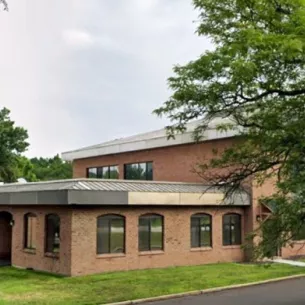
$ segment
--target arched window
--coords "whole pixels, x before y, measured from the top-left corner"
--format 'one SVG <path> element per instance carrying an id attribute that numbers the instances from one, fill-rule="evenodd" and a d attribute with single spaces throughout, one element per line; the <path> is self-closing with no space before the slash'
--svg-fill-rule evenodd
<path id="1" fill-rule="evenodd" d="M 210 215 L 206 214 L 195 214 L 191 216 L 191 248 L 208 247 L 212 247 L 212 218 Z"/>
<path id="2" fill-rule="evenodd" d="M 125 217 L 118 215 L 105 215 L 97 218 L 97 254 L 118 253 L 125 253 Z"/>
<path id="3" fill-rule="evenodd" d="M 36 215 L 32 213 L 29 213 L 24 215 L 24 248 L 29 249 L 36 249 L 36 231 L 37 219 Z"/>
<path id="4" fill-rule="evenodd" d="M 45 251 L 48 253 L 58 253 L 60 249 L 60 219 L 58 215 L 54 214 L 50 214 L 46 216 L 46 244 Z"/>
<path id="5" fill-rule="evenodd" d="M 163 250 L 163 216 L 155 214 L 145 215 L 139 217 L 139 251 L 148 251 Z"/>
<path id="6" fill-rule="evenodd" d="M 240 245 L 241 243 L 241 215 L 237 214 L 227 214 L 223 216 L 223 244 L 224 246 L 229 245 Z"/>

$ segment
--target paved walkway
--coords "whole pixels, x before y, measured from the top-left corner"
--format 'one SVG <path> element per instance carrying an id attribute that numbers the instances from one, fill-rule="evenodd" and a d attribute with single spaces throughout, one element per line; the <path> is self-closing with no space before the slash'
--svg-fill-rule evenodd
<path id="1" fill-rule="evenodd" d="M 301 278 L 299 279 L 289 280 L 280 282 L 238 289 L 219 292 L 213 294 L 188 297 L 157 302 L 150 303 L 146 303 L 146 305 L 305 305 L 305 278 Z"/>
<path id="2" fill-rule="evenodd" d="M 305 262 L 290 260 L 278 258 L 276 259 L 270 260 L 273 262 L 284 264 L 286 264 L 294 266 L 305 267 Z"/>

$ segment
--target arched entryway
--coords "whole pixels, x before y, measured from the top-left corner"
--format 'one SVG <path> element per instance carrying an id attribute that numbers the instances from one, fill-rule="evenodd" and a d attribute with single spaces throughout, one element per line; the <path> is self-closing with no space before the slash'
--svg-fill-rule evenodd
<path id="1" fill-rule="evenodd" d="M 2 265 L 9 264 L 11 261 L 11 256 L 12 236 L 12 222 L 13 218 L 11 213 L 7 212 L 0 212 L 0 266 Z"/>

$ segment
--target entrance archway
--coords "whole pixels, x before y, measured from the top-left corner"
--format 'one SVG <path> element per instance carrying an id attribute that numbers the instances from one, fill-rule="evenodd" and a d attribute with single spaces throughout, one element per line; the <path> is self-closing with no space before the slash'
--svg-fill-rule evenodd
<path id="1" fill-rule="evenodd" d="M 0 265 L 11 261 L 11 256 L 12 236 L 12 227 L 11 223 L 13 219 L 12 214 L 8 212 L 0 212 Z"/>

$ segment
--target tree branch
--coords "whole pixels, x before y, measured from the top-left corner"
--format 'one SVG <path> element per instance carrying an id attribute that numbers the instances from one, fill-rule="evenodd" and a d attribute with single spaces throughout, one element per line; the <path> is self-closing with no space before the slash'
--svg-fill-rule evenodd
<path id="1" fill-rule="evenodd" d="M 243 94 L 239 94 L 239 97 L 249 102 L 253 102 L 263 98 L 269 95 L 276 94 L 277 94 L 280 96 L 295 96 L 305 94 L 305 89 L 301 89 L 289 91 L 287 91 L 276 89 L 272 89 L 266 91 L 261 94 L 251 98 L 243 96 Z"/>

